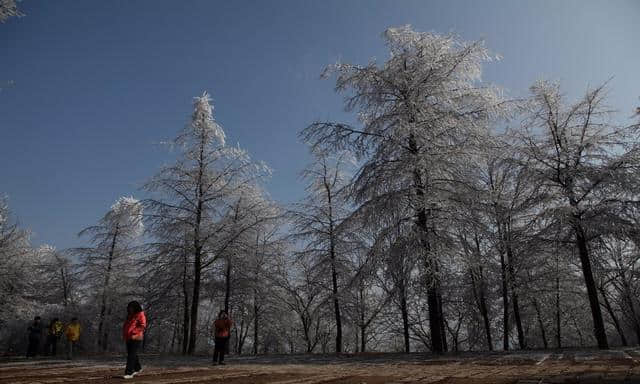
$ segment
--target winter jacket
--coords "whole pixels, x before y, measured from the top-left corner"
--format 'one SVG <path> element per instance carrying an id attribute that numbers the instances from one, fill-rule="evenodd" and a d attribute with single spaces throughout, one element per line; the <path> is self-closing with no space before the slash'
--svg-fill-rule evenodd
<path id="1" fill-rule="evenodd" d="M 62 322 L 58 321 L 56 321 L 51 323 L 48 329 L 48 333 L 49 335 L 59 337 L 62 333 L 63 326 Z"/>
<path id="2" fill-rule="evenodd" d="M 229 337 L 230 335 L 230 331 L 233 323 L 232 320 L 227 318 L 228 319 L 218 319 L 214 322 L 215 332 L 215 337 L 221 337 L 219 338 Z"/>
<path id="3" fill-rule="evenodd" d="M 66 330 L 66 334 L 67 340 L 73 342 L 78 342 L 81 331 L 81 327 L 79 323 L 70 323 L 69 325 L 68 323 Z"/>
<path id="4" fill-rule="evenodd" d="M 142 311 L 129 316 L 125 322 L 123 328 L 123 338 L 125 341 L 134 340 L 141 340 L 143 337 L 145 329 L 147 324 L 146 317 L 143 311 Z"/>
<path id="5" fill-rule="evenodd" d="M 42 329 L 41 325 L 34 322 L 33 324 L 28 327 L 28 331 L 29 339 L 38 339 L 41 337 Z"/>

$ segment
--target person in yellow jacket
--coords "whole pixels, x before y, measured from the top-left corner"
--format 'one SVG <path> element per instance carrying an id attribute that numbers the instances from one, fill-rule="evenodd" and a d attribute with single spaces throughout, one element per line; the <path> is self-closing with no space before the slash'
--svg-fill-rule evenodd
<path id="1" fill-rule="evenodd" d="M 67 325 L 65 333 L 67 338 L 68 348 L 67 359 L 71 360 L 73 356 L 73 352 L 78 341 L 80 336 L 81 330 L 81 326 L 77 318 L 73 317 L 68 325 Z"/>
<path id="2" fill-rule="evenodd" d="M 47 354 L 51 356 L 55 356 L 57 351 L 57 346 L 58 342 L 62 335 L 63 325 L 61 321 L 57 318 L 53 318 L 49 324 L 47 338 L 45 346 L 46 355 Z"/>

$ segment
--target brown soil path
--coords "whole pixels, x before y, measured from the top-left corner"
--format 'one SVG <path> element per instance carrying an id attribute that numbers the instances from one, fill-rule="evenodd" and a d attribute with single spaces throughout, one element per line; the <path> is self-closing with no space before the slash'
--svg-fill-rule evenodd
<path id="1" fill-rule="evenodd" d="M 580 351 L 468 354 L 440 357 L 421 354 L 369 354 L 353 356 L 300 355 L 286 356 L 230 357 L 226 366 L 211 366 L 207 357 L 176 357 L 142 356 L 144 371 L 132 380 L 122 380 L 124 358 L 98 358 L 69 361 L 40 359 L 36 360 L 6 359 L 0 362 L 0 383 L 32 384 L 77 383 L 192 383 L 319 384 L 372 384 L 395 383 L 482 384 L 585 383 L 640 383 L 640 350 L 634 349 L 607 351 Z"/>

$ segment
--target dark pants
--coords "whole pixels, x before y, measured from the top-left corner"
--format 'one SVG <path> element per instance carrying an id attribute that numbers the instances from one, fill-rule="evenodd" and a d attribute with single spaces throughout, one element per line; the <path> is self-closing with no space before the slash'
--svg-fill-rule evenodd
<path id="1" fill-rule="evenodd" d="M 139 340 L 129 340 L 126 342 L 127 352 L 127 363 L 125 371 L 125 374 L 128 375 L 141 370 L 141 367 L 138 356 L 138 350 L 140 347 L 142 342 Z"/>
<path id="2" fill-rule="evenodd" d="M 26 357 L 35 357 L 38 351 L 38 349 L 40 342 L 40 338 L 38 337 L 29 337 L 27 353 Z"/>
<path id="3" fill-rule="evenodd" d="M 221 364 L 224 360 L 224 356 L 229 337 L 215 337 L 215 344 L 213 356 L 213 360 L 214 364 L 217 360 Z"/>
<path id="4" fill-rule="evenodd" d="M 48 335 L 47 338 L 45 346 L 45 352 L 50 355 L 55 356 L 57 352 L 57 349 L 58 337 L 54 335 Z"/>
<path id="5" fill-rule="evenodd" d="M 76 348 L 76 342 L 74 341 L 68 340 L 67 345 L 67 357 L 70 361 L 73 357 L 74 351 Z"/>

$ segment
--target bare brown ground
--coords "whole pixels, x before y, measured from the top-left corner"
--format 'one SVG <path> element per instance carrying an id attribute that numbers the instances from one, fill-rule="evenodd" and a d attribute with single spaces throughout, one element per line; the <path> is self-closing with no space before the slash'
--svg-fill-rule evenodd
<path id="1" fill-rule="evenodd" d="M 640 351 L 633 349 L 606 351 L 583 351 L 471 354 L 441 357 L 419 354 L 376 354 L 333 356 L 313 355 L 250 357 L 230 357 L 226 366 L 212 366 L 206 357 L 176 357 L 142 356 L 144 371 L 133 379 L 125 382 L 138 383 L 213 383 L 238 384 L 243 383 L 268 384 L 374 384 L 397 383 L 480 384 L 586 383 L 640 383 Z M 0 383 L 91 383 L 122 383 L 124 358 L 109 358 L 105 357 L 70 361 L 39 359 L 35 360 L 9 359 L 0 362 Z"/>

